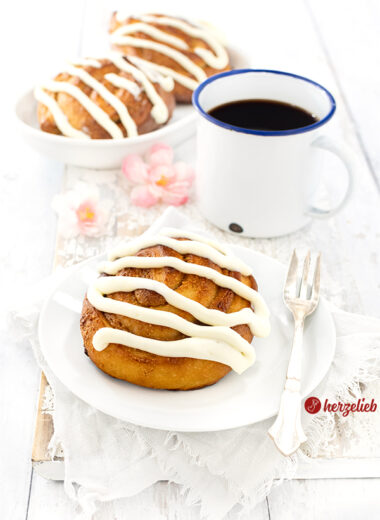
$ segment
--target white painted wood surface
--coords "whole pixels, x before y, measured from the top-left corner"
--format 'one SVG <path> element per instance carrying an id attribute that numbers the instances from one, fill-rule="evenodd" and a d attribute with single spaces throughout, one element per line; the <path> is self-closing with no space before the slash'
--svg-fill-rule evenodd
<path id="1" fill-rule="evenodd" d="M 379 43 L 380 9 L 377 1 L 297 0 L 237 1 L 231 4 L 197 1 L 185 3 L 161 0 L 160 10 L 210 20 L 223 28 L 235 46 L 242 46 L 252 55 L 252 66 L 288 70 L 316 79 L 333 91 L 339 106 L 335 123 L 329 131 L 344 137 L 357 153 L 359 174 L 354 198 L 344 211 L 332 221 L 315 223 L 304 232 L 283 239 L 254 241 L 254 246 L 286 262 L 291 247 L 307 245 L 320 236 L 321 245 L 328 248 L 325 257 L 325 291 L 329 289 L 328 279 L 341 289 L 328 294 L 331 300 L 348 310 L 379 316 L 380 271 L 379 266 L 380 218 L 379 191 L 374 180 L 380 178 L 380 156 L 376 126 L 380 113 Z M 22 297 L 23 284 L 39 280 L 50 272 L 55 240 L 55 217 L 50 207 L 51 196 L 59 192 L 65 167 L 38 155 L 20 142 L 12 123 L 12 106 L 17 95 L 41 78 L 51 75 L 66 58 L 83 53 L 100 52 L 107 44 L 105 33 L 111 2 L 94 0 L 68 0 L 64 3 L 45 0 L 30 2 L 16 0 L 1 9 L 0 29 L 3 73 L 10 72 L 2 81 L 0 98 L 2 121 L 0 128 L 1 143 L 0 212 L 3 236 L 1 284 L 4 295 Z M 75 517 L 75 507 L 66 497 L 62 484 L 45 480 L 31 471 L 30 458 L 35 407 L 38 393 L 39 373 L 28 345 L 7 334 L 2 334 L 0 354 L 0 519 L 62 520 Z M 376 519 L 380 516 L 378 493 L 380 480 L 376 478 L 361 478 L 350 480 L 341 478 L 332 480 L 301 480 L 288 482 L 273 490 L 266 501 L 258 506 L 252 518 L 259 519 L 317 518 Z M 117 503 L 108 505 L 101 518 L 105 520 L 130 518 L 171 519 L 199 519 L 198 508 L 186 509 L 177 486 L 160 483 L 131 501 L 128 512 Z M 361 477 L 375 476 L 379 454 L 363 445 L 355 456 L 362 456 Z M 138 10 L 150 10 L 153 2 L 139 1 Z M 372 390 L 379 395 L 379 385 Z"/>

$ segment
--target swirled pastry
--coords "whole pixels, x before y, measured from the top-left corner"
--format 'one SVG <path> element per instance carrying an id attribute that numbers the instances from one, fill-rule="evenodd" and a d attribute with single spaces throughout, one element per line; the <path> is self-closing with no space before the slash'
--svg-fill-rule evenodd
<path id="1" fill-rule="evenodd" d="M 220 245 L 201 236 L 175 229 L 164 229 L 156 237 L 143 237 L 118 248 L 98 268 L 102 274 L 89 288 L 83 306 L 81 321 L 81 329 L 86 353 L 99 368 L 112 376 L 144 387 L 185 390 L 203 387 L 215 383 L 232 369 L 240 374 L 255 362 L 255 351 L 251 343 L 253 335 L 266 336 L 269 332 L 269 313 L 264 301 L 257 291 L 257 285 L 250 268 Z"/>
<path id="2" fill-rule="evenodd" d="M 174 84 L 173 80 L 158 73 L 147 74 L 139 67 L 117 53 L 113 53 L 106 59 L 83 59 L 71 64 L 53 80 L 45 82 L 35 89 L 35 96 L 38 101 L 38 118 L 42 131 L 82 139 L 114 139 L 134 136 L 152 131 L 166 124 L 172 115 L 175 103 L 173 92 Z"/>
<path id="3" fill-rule="evenodd" d="M 178 18 L 155 14 L 128 17 L 121 12 L 115 12 L 112 17 L 110 27 L 112 45 L 117 49 L 130 57 L 134 56 L 141 59 L 140 63 L 144 64 L 172 77 L 175 81 L 174 92 L 177 102 L 190 103 L 193 90 L 208 77 L 219 72 L 230 69 L 229 56 L 220 39 L 210 28 L 193 24 Z"/>

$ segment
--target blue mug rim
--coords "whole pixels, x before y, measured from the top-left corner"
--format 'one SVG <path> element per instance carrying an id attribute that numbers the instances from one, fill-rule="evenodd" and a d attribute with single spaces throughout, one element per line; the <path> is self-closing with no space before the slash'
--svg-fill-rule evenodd
<path id="1" fill-rule="evenodd" d="M 224 72 L 211 76 L 200 84 L 195 90 L 192 96 L 192 102 L 197 111 L 206 119 L 212 123 L 229 130 L 247 134 L 265 136 L 280 136 L 300 134 L 314 130 L 323 125 L 332 118 L 336 109 L 336 103 L 332 94 L 324 87 L 318 83 L 310 79 L 303 76 L 283 71 L 267 69 L 256 69 L 246 68 L 244 69 L 236 69 Z M 232 125 L 222 122 L 208 114 L 201 106 L 199 102 L 199 97 L 203 89 L 209 84 L 223 77 L 246 73 L 266 73 L 282 75 L 294 78 L 309 83 L 323 91 L 327 96 L 331 104 L 330 110 L 327 115 L 320 120 L 310 125 L 304 127 L 288 130 L 281 130 L 269 131 L 248 129 Z"/>

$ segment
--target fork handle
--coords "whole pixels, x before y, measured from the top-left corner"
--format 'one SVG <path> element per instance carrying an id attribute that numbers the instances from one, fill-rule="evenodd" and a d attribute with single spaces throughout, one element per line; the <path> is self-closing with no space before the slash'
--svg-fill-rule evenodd
<path id="1" fill-rule="evenodd" d="M 281 398 L 280 407 L 279 412 L 275 421 L 268 433 L 272 438 L 280 452 L 286 456 L 290 455 L 298 449 L 301 443 L 305 442 L 307 439 L 304 433 L 301 422 L 301 406 L 300 385 L 301 371 L 304 318 L 295 318 L 295 328 L 292 348 L 285 385 Z"/>

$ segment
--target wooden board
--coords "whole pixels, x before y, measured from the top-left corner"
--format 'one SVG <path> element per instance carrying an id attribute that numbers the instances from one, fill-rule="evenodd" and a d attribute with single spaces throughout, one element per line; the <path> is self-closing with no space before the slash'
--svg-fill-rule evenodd
<path id="1" fill-rule="evenodd" d="M 233 5 L 220 3 L 217 10 L 213 3 L 195 1 L 183 4 L 162 0 L 159 9 L 210 20 L 222 27 L 236 46 L 241 46 L 252 55 L 252 66 L 288 70 L 307 75 L 331 88 L 338 101 L 337 122 L 329 131 L 345 138 L 358 155 L 359 176 L 354 200 L 336 219 L 314 224 L 304 232 L 280 239 L 251 241 L 252 246 L 285 262 L 292 247 L 316 246 L 325 249 L 324 291 L 334 303 L 352 311 L 379 315 L 379 192 L 373 178 L 380 176 L 380 162 L 376 123 L 378 119 L 380 82 L 379 76 L 380 20 L 379 6 L 376 0 L 333 2 L 326 0 L 251 1 L 237 0 Z M 2 124 L 0 134 L 7 146 L 3 147 L 0 183 L 0 217 L 4 224 L 4 242 L 10 246 L 3 257 L 2 288 L 5 293 L 21 296 L 24 284 L 38 280 L 50 273 L 54 251 L 55 218 L 49 204 L 52 196 L 60 190 L 61 180 L 77 174 L 74 168 L 66 169 L 26 148 L 10 125 Z M 2 83 L 1 110 L 3 122 L 12 121 L 12 99 L 39 79 L 47 77 L 67 58 L 104 49 L 106 38 L 100 37 L 106 30 L 110 1 L 67 0 L 63 8 L 58 10 L 56 3 L 37 0 L 32 3 L 20 0 L 6 5 L 7 11 L 0 19 L 2 49 L 10 49 L 4 56 L 4 67 L 12 71 L 12 77 Z M 2 462 L 0 510 L 0 518 L 34 520 L 75 518 L 76 510 L 65 494 L 62 485 L 42 478 L 31 469 L 30 457 L 40 374 L 27 343 L 17 344 L 12 337 L 5 339 L 1 351 L 0 399 L 3 408 L 0 458 Z M 378 494 L 379 479 L 359 478 L 351 485 L 344 478 L 333 480 L 306 480 L 289 482 L 275 490 L 253 515 L 256 519 L 279 518 L 341 518 L 355 519 L 361 514 L 370 519 L 379 517 Z M 129 502 L 109 504 L 98 517 L 104 520 L 126 518 L 199 518 L 199 508 L 186 508 L 178 487 L 161 483 Z M 379 454 L 362 444 L 360 454 L 369 456 L 358 461 L 357 476 L 375 476 Z M 125 214 L 118 230 L 131 235 L 137 219 L 145 226 L 155 219 L 154 215 L 138 213 L 130 216 Z M 58 255 L 63 262 L 77 261 L 84 257 L 82 250 L 70 242 L 65 253 Z M 334 478 L 349 474 L 342 461 L 340 469 L 335 466 Z M 140 0 L 139 11 L 152 9 L 152 3 Z M 15 41 L 14 21 L 23 40 Z M 94 244 L 88 244 L 89 254 L 98 251 Z M 117 213 L 123 213 L 123 201 L 119 200 Z M 197 220 L 196 212 L 190 206 L 187 211 Z M 326 478 L 334 466 L 324 467 Z M 195 156 L 192 148 L 186 158 Z M 15 392 L 15 381 L 22 381 Z M 111 235 L 100 246 L 105 247 Z M 354 464 L 348 461 L 350 472 Z"/>

